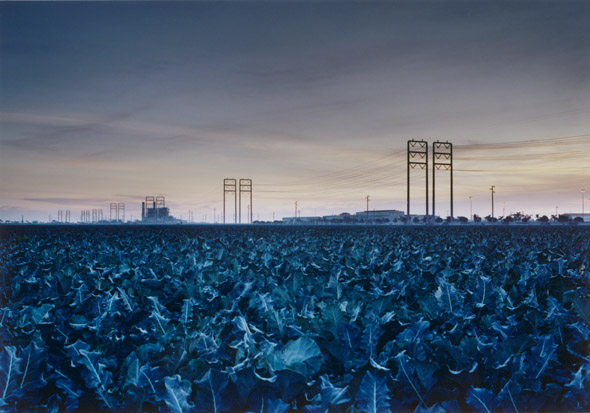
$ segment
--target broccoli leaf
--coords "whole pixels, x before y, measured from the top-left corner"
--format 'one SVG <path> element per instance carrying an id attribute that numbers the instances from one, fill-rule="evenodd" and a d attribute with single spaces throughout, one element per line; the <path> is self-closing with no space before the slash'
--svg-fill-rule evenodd
<path id="1" fill-rule="evenodd" d="M 191 393 L 191 386 L 190 382 L 181 379 L 180 375 L 175 375 L 171 377 L 169 376 L 164 378 L 165 394 L 162 398 L 171 412 L 180 413 L 190 410 L 193 406 L 187 400 Z M 217 408 L 213 410 L 217 413 Z"/>
<path id="2" fill-rule="evenodd" d="M 390 398 L 389 395 L 390 390 L 387 385 L 386 378 L 373 375 L 370 371 L 367 371 L 362 380 L 355 398 L 359 409 L 369 413 L 381 413 L 390 411 L 390 407 L 388 402 Z"/>
<path id="3" fill-rule="evenodd" d="M 498 401 L 496 397 L 490 390 L 482 388 L 475 388 L 471 386 L 467 393 L 466 401 L 471 407 L 477 411 L 482 412 L 491 413 L 495 411 L 498 406 Z"/>
<path id="4" fill-rule="evenodd" d="M 19 385 L 18 378 L 21 374 L 20 365 L 23 359 L 16 356 L 16 347 L 12 346 L 8 346 L 3 348 L 0 354 L 0 407 L 8 405 L 10 401 L 15 401 L 22 395 L 22 391 Z"/>

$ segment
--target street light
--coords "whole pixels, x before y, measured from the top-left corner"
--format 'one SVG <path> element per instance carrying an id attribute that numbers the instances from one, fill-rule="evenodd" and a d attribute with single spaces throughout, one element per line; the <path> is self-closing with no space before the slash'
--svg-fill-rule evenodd
<path id="1" fill-rule="evenodd" d="M 494 218 L 494 199 L 495 189 L 495 185 L 492 185 L 490 188 L 491 192 L 492 210 L 492 218 Z"/>
<path id="2" fill-rule="evenodd" d="M 469 196 L 470 204 L 470 217 L 473 222 L 472 204 L 472 196 Z"/>

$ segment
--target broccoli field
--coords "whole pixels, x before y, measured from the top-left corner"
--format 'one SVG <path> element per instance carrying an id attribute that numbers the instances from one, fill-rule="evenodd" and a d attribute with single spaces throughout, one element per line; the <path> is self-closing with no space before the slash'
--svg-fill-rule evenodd
<path id="1" fill-rule="evenodd" d="M 311 411 L 586 411 L 590 410 L 590 227 L 519 226 L 373 227 L 227 226 L 3 226 L 0 232 L 0 411 L 102 411 L 251 411 L 262 412 Z"/>

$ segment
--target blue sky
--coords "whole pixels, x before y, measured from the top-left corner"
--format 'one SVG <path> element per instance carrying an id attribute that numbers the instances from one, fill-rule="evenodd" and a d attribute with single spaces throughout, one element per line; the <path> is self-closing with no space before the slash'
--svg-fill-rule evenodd
<path id="1" fill-rule="evenodd" d="M 45 219 L 69 208 L 75 219 L 81 209 L 103 208 L 107 214 L 108 202 L 126 202 L 128 215 L 140 216 L 140 200 L 147 195 L 165 195 L 174 215 L 187 217 L 190 209 L 199 220 L 221 210 L 223 178 L 251 178 L 254 182 L 254 217 L 290 216 L 297 199 L 303 216 L 363 210 L 365 195 L 371 194 L 371 209 L 405 209 L 405 148 L 407 139 L 449 140 L 455 144 L 455 215 L 469 215 L 469 196 L 473 197 L 474 213 L 490 214 L 490 185 L 496 185 L 496 210 L 549 213 L 581 210 L 581 188 L 590 189 L 590 5 L 586 2 L 308 2 L 0 2 L 0 219 Z M 438 212 L 448 211 L 447 177 L 441 173 Z M 423 212 L 423 192 L 417 173 L 412 194 L 417 213 Z"/>

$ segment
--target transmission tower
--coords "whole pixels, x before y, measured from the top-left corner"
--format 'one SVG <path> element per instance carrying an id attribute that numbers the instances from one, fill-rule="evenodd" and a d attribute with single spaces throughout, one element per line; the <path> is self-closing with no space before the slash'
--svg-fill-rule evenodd
<path id="1" fill-rule="evenodd" d="M 58 210 L 57 217 L 57 221 L 61 223 L 63 220 L 63 212 L 62 210 Z"/>
<path id="2" fill-rule="evenodd" d="M 226 193 L 234 193 L 234 223 L 237 223 L 237 194 L 238 190 L 237 185 L 237 179 L 225 178 L 223 184 L 224 188 L 223 199 L 223 219 L 224 225 L 226 222 Z"/>
<path id="3" fill-rule="evenodd" d="M 110 216 L 110 221 L 113 221 L 118 220 L 118 216 L 117 203 L 113 202 L 111 202 L 110 205 L 110 213 L 109 218 Z"/>
<path id="4" fill-rule="evenodd" d="M 70 210 L 66 210 L 65 213 L 65 221 L 66 223 L 70 223 L 71 217 Z"/>
<path id="5" fill-rule="evenodd" d="M 453 148 L 452 143 L 447 142 L 434 141 L 432 150 L 433 154 L 432 183 L 432 215 L 435 216 L 435 171 L 443 169 L 443 170 L 450 171 L 450 216 L 452 220 L 454 216 L 453 211 Z"/>
<path id="6" fill-rule="evenodd" d="M 103 215 L 103 210 L 101 207 L 99 210 L 98 208 L 98 212 L 97 219 L 99 222 L 104 220 Z"/>
<path id="7" fill-rule="evenodd" d="M 249 223 L 252 223 L 252 179 L 240 179 L 239 182 L 239 223 L 241 223 L 241 219 L 242 193 L 246 193 L 249 194 L 248 215 L 247 219 L 249 220 Z"/>
<path id="8" fill-rule="evenodd" d="M 429 212 L 428 189 L 428 143 L 423 140 L 408 140 L 407 145 L 407 215 L 410 216 L 410 170 L 418 167 L 421 169 L 425 170 L 426 184 L 425 182 L 426 204 L 425 202 L 427 216 Z"/>
<path id="9" fill-rule="evenodd" d="M 117 206 L 117 220 L 123 222 L 125 221 L 125 203 L 118 203 Z"/>

